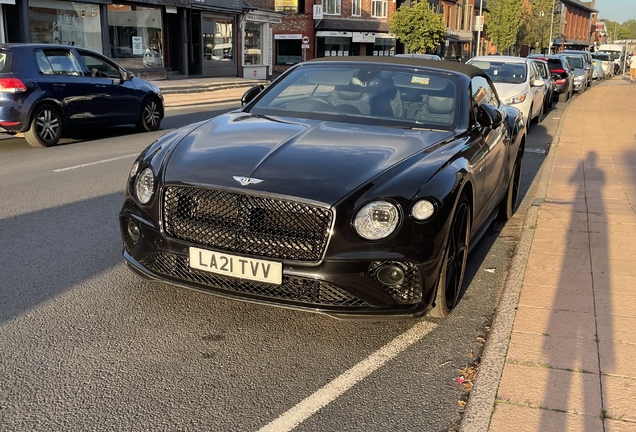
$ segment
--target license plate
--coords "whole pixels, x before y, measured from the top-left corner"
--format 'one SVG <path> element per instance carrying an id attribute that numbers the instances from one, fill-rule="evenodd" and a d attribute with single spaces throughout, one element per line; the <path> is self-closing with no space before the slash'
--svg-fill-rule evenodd
<path id="1" fill-rule="evenodd" d="M 193 247 L 189 248 L 190 267 L 200 270 L 232 277 L 270 283 L 279 285 L 282 284 L 282 263 L 261 260 L 226 254 Z"/>

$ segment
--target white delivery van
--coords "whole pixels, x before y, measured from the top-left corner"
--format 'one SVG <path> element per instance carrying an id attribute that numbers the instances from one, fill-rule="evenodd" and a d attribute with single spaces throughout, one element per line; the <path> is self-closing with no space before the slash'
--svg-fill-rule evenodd
<path id="1" fill-rule="evenodd" d="M 598 47 L 597 52 L 604 52 L 610 55 L 610 58 L 614 61 L 615 65 L 615 73 L 622 70 L 623 66 L 626 56 L 626 46 L 623 44 L 602 44 Z"/>

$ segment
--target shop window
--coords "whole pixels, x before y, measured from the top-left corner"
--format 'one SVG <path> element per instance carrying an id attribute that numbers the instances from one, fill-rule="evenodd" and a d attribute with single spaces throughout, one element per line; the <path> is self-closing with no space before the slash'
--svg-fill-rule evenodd
<path id="1" fill-rule="evenodd" d="M 101 53 L 102 49 L 101 23 L 98 5 L 50 0 L 29 0 L 29 23 L 31 34 L 31 41 L 35 43 L 46 43 L 85 47 Z"/>
<path id="2" fill-rule="evenodd" d="M 350 50 L 351 38 L 343 37 L 325 37 L 317 39 L 319 43 L 318 50 L 319 55 L 324 53 L 324 57 L 337 56 L 349 56 Z"/>
<path id="3" fill-rule="evenodd" d="M 361 14 L 361 0 L 352 0 L 352 16 L 360 16 Z"/>
<path id="4" fill-rule="evenodd" d="M 222 18 L 204 14 L 203 17 L 203 32 L 202 36 L 203 44 L 203 59 L 207 61 L 233 61 L 234 57 L 233 35 L 232 31 L 233 27 L 233 19 Z"/>
<path id="5" fill-rule="evenodd" d="M 295 39 L 291 40 L 276 40 L 276 64 L 283 65 L 289 65 L 299 63 L 302 61 L 302 47 L 300 39 Z"/>
<path id="6" fill-rule="evenodd" d="M 122 66 L 129 69 L 156 68 L 163 68 L 162 10 L 158 8 L 113 4 L 107 6 L 108 14 L 110 58 L 114 59 Z"/>
<path id="7" fill-rule="evenodd" d="M 323 12 L 324 14 L 333 15 L 340 15 L 341 13 L 341 0 L 323 0 Z"/>
<path id="8" fill-rule="evenodd" d="M 388 1 L 384 0 L 373 0 L 372 3 L 372 17 L 381 18 L 387 18 Z"/>
<path id="9" fill-rule="evenodd" d="M 263 59 L 264 46 L 263 29 L 263 24 L 254 22 L 247 21 L 245 24 L 244 37 L 244 65 L 259 65 L 264 64 Z"/>
<path id="10" fill-rule="evenodd" d="M 373 46 L 373 56 L 391 56 L 395 55 L 395 39 L 383 38 L 376 38 L 375 42 Z"/>

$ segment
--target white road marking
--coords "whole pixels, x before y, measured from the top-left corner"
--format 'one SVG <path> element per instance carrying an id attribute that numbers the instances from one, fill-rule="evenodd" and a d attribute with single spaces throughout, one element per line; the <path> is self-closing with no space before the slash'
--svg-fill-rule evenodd
<path id="1" fill-rule="evenodd" d="M 138 152 L 134 154 L 128 155 L 107 159 L 106 159 L 94 162 L 82 164 L 64 168 L 56 169 L 52 171 L 54 172 L 62 172 L 76 169 L 94 165 L 105 163 L 118 160 L 134 157 L 138 156 Z"/>
<path id="2" fill-rule="evenodd" d="M 338 377 L 311 395 L 270 423 L 261 428 L 259 432 L 279 432 L 290 431 L 331 402 L 409 347 L 417 342 L 436 328 L 437 324 L 425 321 L 421 321 L 402 334 Z"/>

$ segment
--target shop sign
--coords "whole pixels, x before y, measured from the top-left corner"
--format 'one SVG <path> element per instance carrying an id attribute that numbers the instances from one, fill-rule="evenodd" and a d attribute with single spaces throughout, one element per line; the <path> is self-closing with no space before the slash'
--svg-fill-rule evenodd
<path id="1" fill-rule="evenodd" d="M 298 0 L 275 0 L 274 3 L 274 7 L 275 11 L 279 11 L 294 12 L 298 11 Z"/>
<path id="2" fill-rule="evenodd" d="M 323 19 L 323 6 L 321 5 L 313 5 L 313 17 L 315 20 L 319 20 Z"/>
<path id="3" fill-rule="evenodd" d="M 316 34 L 317 37 L 352 37 L 353 32 L 337 31 L 317 31 Z"/>
<path id="4" fill-rule="evenodd" d="M 377 34 L 373 33 L 353 32 L 352 37 L 352 42 L 367 43 L 374 43 L 376 39 L 376 35 Z"/>
<path id="5" fill-rule="evenodd" d="M 301 40 L 302 38 L 302 34 L 275 34 L 273 39 L 280 40 Z"/>
<path id="6" fill-rule="evenodd" d="M 263 23 L 268 21 L 267 17 L 263 16 L 253 15 L 247 15 L 245 19 L 247 20 L 245 21 L 262 22 L 264 22 Z"/>
<path id="7" fill-rule="evenodd" d="M 270 18 L 269 20 L 270 24 L 281 24 L 282 22 L 283 21 L 279 18 Z"/>

